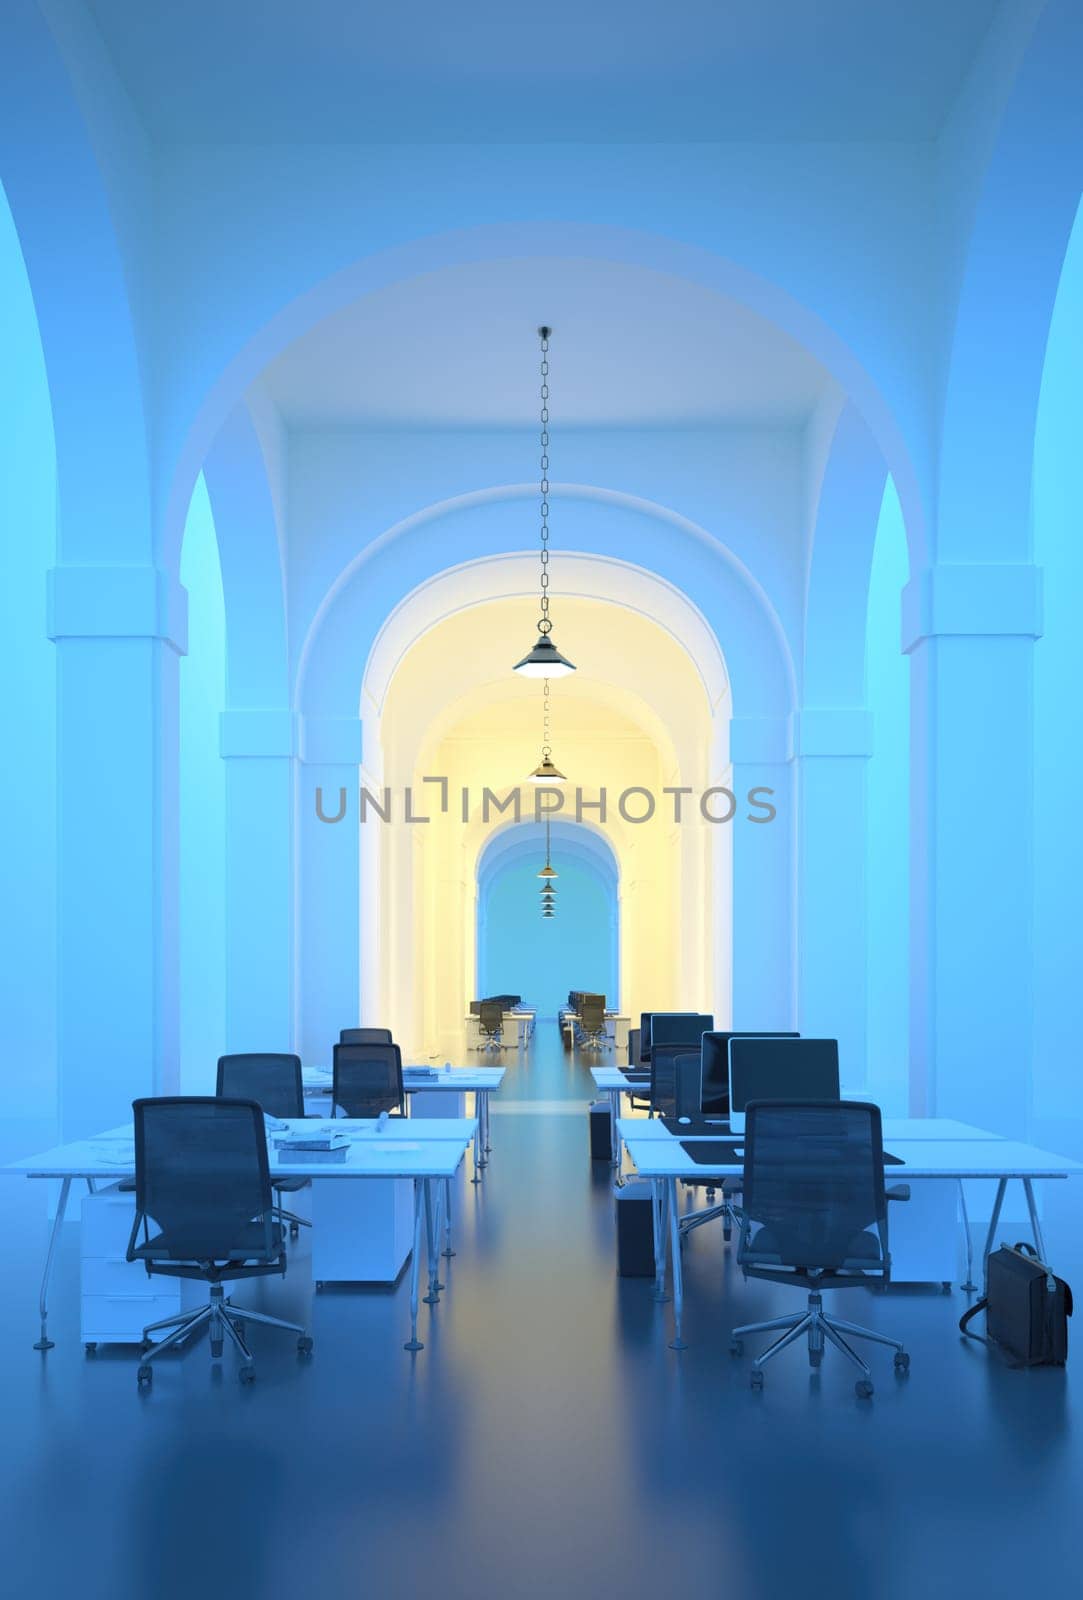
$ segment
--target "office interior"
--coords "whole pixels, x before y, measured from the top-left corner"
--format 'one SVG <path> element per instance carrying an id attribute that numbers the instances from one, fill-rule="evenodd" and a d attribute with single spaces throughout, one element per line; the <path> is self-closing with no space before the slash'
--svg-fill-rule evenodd
<path id="1" fill-rule="evenodd" d="M 5 0 L 0 19 L 0 668 L 5 691 L 2 1197 L 4 1202 L 2 1562 L 12 1594 L 141 1597 L 214 1581 L 245 1597 L 297 1586 L 326 1597 L 700 1592 L 772 1600 L 799 1585 L 863 1600 L 1072 1582 L 1082 1466 L 1069 1363 L 1023 1371 L 958 1328 L 983 1293 L 987 1252 L 1022 1241 L 1069 1283 L 1082 1281 L 1083 1080 L 1078 1035 L 1083 558 L 1077 496 L 1083 399 L 1083 7 L 1075 0 L 796 0 L 454 7 Z M 733 1128 L 727 1074 L 772 1061 L 812 1061 L 814 1040 L 834 1050 L 794 1148 L 793 1172 L 826 1128 L 876 1156 L 869 1264 L 792 1261 L 776 1234 L 756 1242 L 751 1149 L 783 1134 L 762 1106 Z M 253 1163 L 251 1280 L 138 1255 L 132 1225 L 165 1148 L 146 1130 L 198 1114 Z M 733 1331 L 809 1312 L 808 1268 L 865 1277 L 823 1294 L 823 1315 L 880 1335 L 850 1358 L 817 1319 L 760 1367 L 772 1335 Z M 297 1085 L 275 1113 L 218 1062 L 255 1054 Z M 202 1309 L 203 1321 L 158 1354 L 143 1328 Z M 547 637 L 573 671 L 516 671 Z"/>

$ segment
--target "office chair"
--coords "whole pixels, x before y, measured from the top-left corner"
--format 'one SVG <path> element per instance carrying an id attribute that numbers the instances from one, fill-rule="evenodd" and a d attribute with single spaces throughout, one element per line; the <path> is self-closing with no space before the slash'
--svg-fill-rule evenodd
<path id="1" fill-rule="evenodd" d="M 218 1059 L 216 1093 L 219 1098 L 255 1100 L 267 1116 L 278 1118 L 304 1118 L 304 1107 L 301 1060 L 297 1055 L 264 1053 L 224 1055 Z M 295 1194 L 311 1186 L 308 1178 L 274 1178 L 271 1185 L 278 1200 L 285 1194 Z M 275 1209 L 276 1220 L 288 1223 L 291 1238 L 297 1238 L 301 1226 L 311 1226 L 311 1222 L 279 1205 Z"/>
<path id="2" fill-rule="evenodd" d="M 391 1029 L 373 1027 L 357 1027 L 340 1030 L 339 1044 L 357 1044 L 372 1043 L 389 1044 L 393 1042 Z"/>
<path id="3" fill-rule="evenodd" d="M 702 1061 L 700 1052 L 687 1050 L 682 1046 L 658 1045 L 652 1052 L 651 1075 L 651 1110 L 666 1118 L 687 1118 L 697 1123 L 702 1116 Z M 682 1178 L 682 1186 L 687 1189 L 706 1189 L 708 1206 L 684 1214 L 679 1220 L 679 1236 L 682 1246 L 686 1235 L 707 1222 L 722 1220 L 724 1243 L 731 1241 L 733 1226 L 740 1226 L 741 1212 L 735 1201 L 741 1190 L 741 1178 Z M 715 1204 L 712 1197 L 721 1188 L 722 1199 Z"/>
<path id="4" fill-rule="evenodd" d="M 579 1041 L 588 1049 L 601 1049 L 607 1040 L 607 1030 L 605 1012 L 605 1000 L 603 996 L 585 995 L 580 1003 L 579 1020 Z"/>
<path id="5" fill-rule="evenodd" d="M 486 1040 L 486 1048 L 500 1049 L 502 1040 L 503 1020 L 504 1008 L 502 1002 L 495 1000 L 484 1000 L 480 1003 L 479 1016 L 479 1032 Z"/>
<path id="6" fill-rule="evenodd" d="M 241 1354 L 240 1380 L 254 1380 L 254 1362 L 241 1330 L 248 1321 L 296 1333 L 299 1353 L 310 1354 L 313 1341 L 303 1326 L 234 1306 L 223 1290 L 224 1283 L 244 1278 L 286 1273 L 283 1228 L 275 1221 L 263 1110 L 256 1101 L 210 1097 L 166 1097 L 133 1101 L 136 1172 L 136 1212 L 127 1250 L 128 1261 L 142 1261 L 148 1274 L 202 1280 L 209 1284 L 209 1303 L 147 1325 L 137 1379 L 139 1389 L 149 1388 L 154 1374 L 150 1362 L 206 1325 L 209 1333 L 212 1359 L 220 1359 L 226 1336 Z M 166 1333 L 158 1344 L 150 1344 L 150 1333 Z"/>
<path id="7" fill-rule="evenodd" d="M 909 1371 L 909 1357 L 901 1343 L 878 1332 L 827 1316 L 822 1309 L 822 1290 L 889 1282 L 890 1274 L 886 1201 L 909 1199 L 908 1185 L 885 1189 L 880 1109 L 868 1102 L 760 1101 L 747 1104 L 744 1140 L 744 1209 L 737 1257 L 747 1277 L 800 1285 L 809 1291 L 806 1312 L 733 1329 L 730 1352 L 741 1355 L 744 1335 L 775 1331 L 781 1335 L 753 1363 L 751 1387 L 762 1389 L 764 1364 L 807 1331 L 810 1367 L 820 1367 L 826 1339 L 864 1373 L 854 1388 L 861 1399 L 872 1395 L 871 1369 L 846 1340 L 845 1334 L 893 1347 L 895 1372 L 902 1377 Z"/>
<path id="8" fill-rule="evenodd" d="M 370 1119 L 378 1117 L 384 1111 L 399 1115 L 405 1115 L 405 1101 L 400 1050 L 398 1045 L 383 1043 L 337 1044 L 333 1051 L 333 1076 L 332 1101 L 336 1115 L 339 1108 L 350 1118 Z"/>

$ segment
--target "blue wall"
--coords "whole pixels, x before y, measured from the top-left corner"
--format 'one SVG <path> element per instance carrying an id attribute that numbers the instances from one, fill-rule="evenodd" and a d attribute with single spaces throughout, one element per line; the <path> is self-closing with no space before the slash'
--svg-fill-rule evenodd
<path id="1" fill-rule="evenodd" d="M 541 917 L 539 859 L 518 859 L 498 866 L 479 892 L 478 969 L 480 994 L 518 992 L 544 1016 L 554 1016 L 572 988 L 592 990 L 618 996 L 618 963 L 615 889 L 586 863 L 558 860 L 554 851 L 554 864 L 558 870 L 556 916 L 548 920 Z"/>
<path id="2" fill-rule="evenodd" d="M 0 938 L 0 1011 L 8 1070 L 3 1090 L 5 1115 L 52 1121 L 56 1110 L 56 671 L 54 646 L 46 635 L 46 575 L 55 558 L 55 458 L 50 400 L 36 316 L 20 247 L 4 193 L 0 187 L 0 679 L 4 700 L 5 781 L 0 786 L 0 837 L 4 842 L 0 888 L 4 908 Z"/>
<path id="3" fill-rule="evenodd" d="M 201 475 L 194 491 L 186 524 L 180 571 L 189 599 L 189 646 L 180 668 L 180 1036 L 181 1083 L 184 1093 L 213 1092 L 217 1057 L 226 1050 L 225 813 L 225 765 L 220 754 L 220 717 L 225 697 L 225 610 L 216 534 L 205 484 Z"/>
<path id="4" fill-rule="evenodd" d="M 907 1115 L 909 1067 L 909 902 L 910 662 L 900 649 L 900 599 L 910 574 L 903 516 L 893 481 L 887 482 L 876 533 L 868 597 L 866 655 L 866 696 L 872 719 L 872 754 L 867 765 L 867 1085 L 890 1115 Z"/>
<path id="5" fill-rule="evenodd" d="M 1083 834 L 1079 821 L 1083 779 L 1083 720 L 1079 708 L 1083 677 L 1083 541 L 1080 512 L 1083 399 L 1083 211 L 1075 223 L 1062 274 L 1048 344 L 1036 433 L 1034 496 L 1034 557 L 1044 574 L 1044 633 L 1034 649 L 1034 780 L 1034 1056 L 1032 1068 L 1031 1133 L 1036 1140 L 1079 1157 L 1083 1152 L 1083 1078 L 1080 1071 L 1079 1016 Z"/>

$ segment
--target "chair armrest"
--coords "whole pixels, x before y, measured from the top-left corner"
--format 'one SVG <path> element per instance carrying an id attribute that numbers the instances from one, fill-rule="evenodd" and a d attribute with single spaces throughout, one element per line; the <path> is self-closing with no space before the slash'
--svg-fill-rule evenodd
<path id="1" fill-rule="evenodd" d="M 907 1184 L 898 1184 L 885 1189 L 885 1197 L 889 1200 L 904 1201 L 908 1201 L 911 1196 L 910 1186 Z"/>

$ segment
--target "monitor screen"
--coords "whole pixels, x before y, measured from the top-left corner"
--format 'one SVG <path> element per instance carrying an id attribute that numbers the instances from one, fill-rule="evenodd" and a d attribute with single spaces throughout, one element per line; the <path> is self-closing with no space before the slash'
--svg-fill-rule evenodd
<path id="1" fill-rule="evenodd" d="M 840 1096 L 837 1040 L 823 1039 L 740 1038 L 731 1039 L 729 1051 L 730 1109 L 731 1127 L 743 1126 L 745 1106 L 751 1101 L 770 1100 L 838 1100 Z"/>
<path id="2" fill-rule="evenodd" d="M 705 1032 L 702 1041 L 702 1110 L 706 1115 L 724 1116 L 730 1110 L 729 1089 L 729 1041 L 736 1038 L 767 1038 L 796 1039 L 800 1034 L 774 1030 L 731 1032 Z"/>
<path id="3" fill-rule="evenodd" d="M 713 1028 L 713 1016 L 709 1014 L 685 1013 L 653 1013 L 651 1020 L 651 1048 L 662 1045 L 672 1045 L 699 1046 L 703 1033 Z"/>

